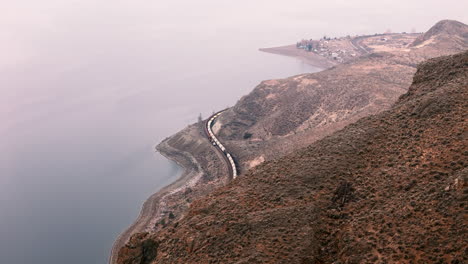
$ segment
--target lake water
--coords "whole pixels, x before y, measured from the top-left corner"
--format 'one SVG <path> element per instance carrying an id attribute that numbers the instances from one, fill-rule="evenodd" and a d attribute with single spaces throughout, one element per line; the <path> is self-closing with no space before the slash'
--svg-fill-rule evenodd
<path id="1" fill-rule="evenodd" d="M 261 80 L 284 77 L 317 70 L 295 59 L 258 52 L 258 48 L 289 44 L 301 39 L 377 33 L 391 29 L 395 32 L 427 29 L 442 18 L 464 20 L 467 8 L 460 8 L 459 0 L 433 1 L 363 1 L 359 4 L 349 1 L 329 1 L 291 0 L 287 1 L 161 0 L 16 0 L 1 2 L 0 14 L 0 264 L 105 264 L 113 242 L 117 235 L 133 222 L 146 198 L 178 177 L 182 171 L 176 165 L 154 152 L 154 146 L 160 141 L 195 121 L 201 112 L 204 118 L 212 112 L 235 104 L 238 99 L 253 89 Z"/>
<path id="2" fill-rule="evenodd" d="M 234 104 L 240 97 L 253 89 L 261 80 L 284 77 L 317 70 L 295 59 L 258 52 L 258 48 L 296 41 L 289 32 L 281 38 L 274 35 L 275 29 L 252 29 L 246 24 L 239 27 L 216 26 L 217 17 L 202 19 L 201 24 L 182 23 L 175 17 L 157 18 L 164 12 L 149 8 L 147 1 L 121 2 L 113 9 L 93 1 L 71 1 L 69 6 L 57 1 L 31 7 L 23 6 L 17 7 L 1 28 L 9 38 L 0 44 L 0 119 L 0 263 L 11 264 L 39 263 L 44 264 L 105 264 L 111 247 L 117 235 L 135 219 L 145 199 L 180 175 L 182 169 L 153 151 L 154 146 L 166 137 L 196 121 L 200 112 L 205 118 L 212 112 Z"/>

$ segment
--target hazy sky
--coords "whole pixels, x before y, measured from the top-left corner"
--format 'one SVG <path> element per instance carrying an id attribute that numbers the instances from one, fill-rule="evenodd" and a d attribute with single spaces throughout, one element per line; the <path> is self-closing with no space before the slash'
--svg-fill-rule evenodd
<path id="1" fill-rule="evenodd" d="M 179 67 L 172 58 L 174 50 L 185 43 L 190 43 L 191 49 L 189 53 L 182 50 L 180 56 L 190 56 L 192 60 L 208 60 L 213 56 L 206 44 L 220 39 L 220 45 L 232 46 L 238 49 L 236 54 L 226 49 L 225 55 L 239 56 L 242 47 L 252 49 L 289 44 L 303 38 L 318 38 L 324 35 L 337 36 L 380 33 L 389 30 L 396 32 L 425 31 L 440 19 L 454 19 L 466 23 L 468 19 L 468 1 L 454 0 L 423 0 L 419 1 L 397 0 L 363 0 L 359 1 L 331 0 L 324 1 L 302 0 L 275 1 L 269 0 L 119 0 L 18 0 L 12 1 L 0 0 L 0 86 L 0 92 L 5 101 L 8 96 L 21 97 L 21 89 L 28 88 L 28 95 L 32 92 L 29 88 L 34 76 L 45 79 L 46 74 L 53 75 L 87 64 L 96 63 L 100 58 L 111 57 L 115 62 L 106 61 L 103 67 L 134 59 L 136 50 L 144 58 L 144 52 L 159 50 L 152 58 L 164 61 L 165 67 Z M 26 75 L 32 80 L 22 85 L 17 83 Z M 7 110 L 14 106 L 2 104 L 0 112 Z"/>
<path id="2" fill-rule="evenodd" d="M 349 34 L 358 34 L 380 32 L 390 29 L 394 31 L 423 31 L 439 20 L 448 18 L 467 22 L 468 1 L 456 0 L 419 0 L 415 1 L 401 0 L 328 0 L 324 1 L 308 0 L 290 0 L 286 1 L 258 0 L 135 0 L 18 0 L 13 1 L 1 0 L 0 7 L 0 69 L 6 65 L 31 59 L 39 49 L 49 47 L 41 47 L 45 39 L 55 39 L 66 38 L 69 34 L 84 35 L 88 37 L 105 38 L 102 34 L 102 28 L 109 29 L 108 34 L 156 34 L 161 31 L 173 30 L 175 34 L 188 34 L 192 28 L 205 28 L 204 34 L 216 34 L 216 30 L 233 30 L 234 35 L 237 28 L 248 24 L 253 32 L 266 32 L 271 34 L 271 44 L 285 41 L 284 36 L 293 36 L 327 34 L 332 36 Z M 195 12 L 192 10 L 204 10 Z"/>
<path id="3" fill-rule="evenodd" d="M 22 78 L 22 74 L 33 71 L 37 76 L 45 76 L 41 71 L 58 68 L 62 71 L 72 68 L 83 58 L 87 58 L 85 63 L 92 63 L 88 58 L 101 58 L 112 55 L 116 62 L 127 61 L 136 55 L 131 50 L 147 51 L 151 49 L 159 49 L 158 58 L 167 65 L 172 61 L 169 55 L 177 46 L 167 44 L 186 42 L 192 46 L 191 52 L 179 56 L 191 56 L 195 59 L 209 59 L 208 49 L 203 50 L 203 45 L 218 38 L 227 40 L 222 45 L 254 49 L 293 43 L 300 38 L 318 38 L 324 35 L 335 36 L 381 33 L 389 29 L 395 32 L 425 31 L 440 19 L 454 19 L 466 23 L 468 19 L 468 1 L 456 0 L 419 0 L 415 1 L 401 0 L 328 0 L 324 1 L 304 0 L 275 1 L 269 0 L 104 0 L 18 0 L 12 1 L 0 0 L 0 92 L 4 98 L 9 95 L 18 96 L 19 84 L 10 85 L 12 78 Z M 0 108 L 0 112 L 7 107 L 3 104 Z"/>

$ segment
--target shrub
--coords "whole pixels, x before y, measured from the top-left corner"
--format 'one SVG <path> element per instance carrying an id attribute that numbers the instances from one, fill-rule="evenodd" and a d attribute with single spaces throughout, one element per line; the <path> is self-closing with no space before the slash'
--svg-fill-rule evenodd
<path id="1" fill-rule="evenodd" d="M 247 132 L 245 133 L 244 133 L 243 137 L 244 139 L 248 139 L 252 137 L 253 134 Z"/>

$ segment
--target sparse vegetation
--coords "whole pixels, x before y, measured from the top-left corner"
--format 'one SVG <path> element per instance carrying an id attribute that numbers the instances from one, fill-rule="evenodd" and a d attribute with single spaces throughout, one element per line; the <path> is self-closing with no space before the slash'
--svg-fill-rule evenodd
<path id="1" fill-rule="evenodd" d="M 466 226 L 462 219 L 467 206 L 465 202 L 467 170 L 464 166 L 467 150 L 463 131 L 467 129 L 464 115 L 468 110 L 467 70 L 468 52 L 459 55 L 437 59 L 421 65 L 413 79 L 405 67 L 413 68 L 415 58 L 383 55 L 369 55 L 359 69 L 365 69 L 356 81 L 345 69 L 356 65 L 338 67 L 329 75 L 321 73 L 306 77 L 266 83 L 253 92 L 256 96 L 240 102 L 226 118 L 221 133 L 239 143 L 251 144 L 259 151 L 267 150 L 279 155 L 306 145 L 304 140 L 295 145 L 284 139 L 297 132 L 293 139 L 303 139 L 307 133 L 298 129 L 316 113 L 322 121 L 312 125 L 336 124 L 313 104 L 328 105 L 317 92 L 317 83 L 324 85 L 334 81 L 327 88 L 332 95 L 342 91 L 352 91 L 353 97 L 348 97 L 354 109 L 365 109 L 372 97 L 357 96 L 356 86 L 365 82 L 372 83 L 367 89 L 381 85 L 383 76 L 392 84 L 371 93 L 386 93 L 412 79 L 413 84 L 391 109 L 374 116 L 366 117 L 323 139 L 285 156 L 259 165 L 227 186 L 215 190 L 205 197 L 194 201 L 183 218 L 148 236 L 141 236 L 140 241 L 151 239 L 158 243 L 155 263 L 232 263 L 246 261 L 250 263 L 438 263 L 463 263 L 468 242 L 465 236 Z M 288 92 L 277 97 L 289 105 L 282 113 L 271 114 L 272 110 L 260 104 L 272 91 L 272 86 Z M 378 66 L 379 61 L 388 59 L 393 63 L 378 69 L 379 78 L 369 78 L 368 70 Z M 430 53 L 435 55 L 434 46 L 424 47 L 413 53 L 407 53 L 420 59 Z M 303 96 L 309 92 L 313 95 L 302 101 L 288 96 L 293 92 Z M 242 139 L 247 130 L 255 134 L 256 142 Z M 136 244 L 131 242 L 122 252 L 121 260 L 126 260 L 125 252 Z M 346 79 L 340 91 L 338 78 Z M 262 148 L 257 138 L 269 144 Z M 406 76 L 404 81 L 397 78 L 398 73 Z M 276 124 L 269 117 L 285 121 Z M 302 80 L 313 82 L 302 86 Z M 132 264 L 137 262 L 119 262 Z"/>

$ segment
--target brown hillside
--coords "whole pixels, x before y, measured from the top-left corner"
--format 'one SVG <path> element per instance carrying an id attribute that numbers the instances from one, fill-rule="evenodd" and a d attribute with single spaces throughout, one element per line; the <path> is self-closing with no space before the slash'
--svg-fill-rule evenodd
<path id="1" fill-rule="evenodd" d="M 468 34 L 468 30 L 465 24 L 457 21 L 451 20 L 442 20 L 436 24 L 429 30 L 424 34 L 417 38 L 412 44 L 412 46 L 417 46 L 422 44 L 425 42 L 429 41 L 434 38 L 449 37 L 454 38 L 458 38 L 462 45 L 467 45 Z"/>
<path id="2" fill-rule="evenodd" d="M 301 150 L 274 161 L 266 162 L 206 197 L 193 203 L 186 217 L 158 233 L 137 237 L 120 252 L 119 263 L 305 263 L 466 263 L 468 259 L 466 215 L 467 206 L 468 148 L 467 136 L 468 90 L 468 51 L 461 54 L 431 60 L 419 67 L 411 87 L 390 110 L 361 120 Z"/>
<path id="3" fill-rule="evenodd" d="M 410 41 L 417 37 L 407 34 L 394 34 L 386 36 L 387 41 L 382 41 L 382 36 L 374 36 L 360 37 L 361 45 L 377 51 L 318 73 L 300 75 L 284 79 L 264 81 L 249 94 L 240 99 L 237 104 L 220 117 L 219 137 L 239 161 L 242 169 L 246 170 L 258 164 L 262 161 L 277 158 L 297 149 L 310 144 L 362 118 L 388 109 L 409 87 L 418 63 L 430 58 L 457 53 L 468 49 L 468 25 L 455 21 L 441 21 L 424 34 L 429 40 L 420 45 L 410 46 Z"/>

